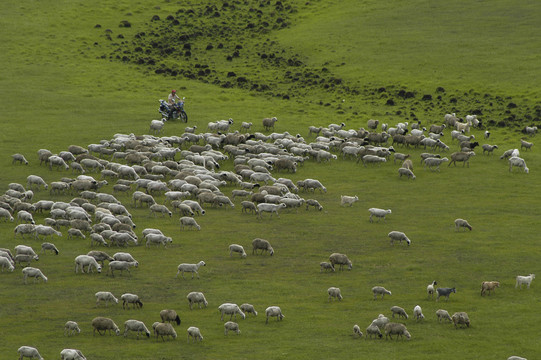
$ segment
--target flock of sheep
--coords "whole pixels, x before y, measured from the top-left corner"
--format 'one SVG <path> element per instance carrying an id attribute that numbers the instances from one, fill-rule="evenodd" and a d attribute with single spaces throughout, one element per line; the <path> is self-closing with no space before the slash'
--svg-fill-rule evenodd
<path id="1" fill-rule="evenodd" d="M 345 130 L 345 124 L 331 124 L 326 127 L 310 127 L 308 137 L 316 136 L 310 143 L 301 136 L 287 133 L 248 133 L 252 123 L 243 123 L 240 131 L 230 132 L 233 119 L 208 123 L 209 132 L 196 134 L 196 126 L 187 129 L 182 136 L 157 137 L 165 125 L 164 121 L 152 122 L 150 129 L 155 135 L 116 134 L 112 139 L 82 147 L 74 145 L 56 155 L 46 149 L 39 149 L 37 160 L 50 169 L 77 174 L 76 178 L 64 177 L 48 184 L 39 175 L 28 175 L 25 186 L 12 182 L 0 200 L 0 219 L 18 223 L 13 232 L 24 240 L 26 235 L 40 240 L 63 236 L 61 230 L 65 228 L 69 238 L 89 238 L 91 246 L 122 247 L 141 245 L 165 247 L 174 240 L 157 229 L 145 229 L 141 237 L 134 232 L 135 224 L 128 207 L 147 207 L 151 216 L 171 217 L 178 212 L 180 229 L 202 230 L 195 218 L 206 213 L 205 207 L 235 208 L 235 199 L 241 199 L 241 211 L 262 217 L 264 213 L 278 217 L 283 210 L 297 211 L 301 208 L 322 210 L 323 206 L 315 199 L 304 199 L 300 194 L 326 193 L 327 189 L 319 180 L 309 178 L 295 182 L 286 177 L 274 178 L 277 172 L 296 173 L 305 161 L 327 162 L 351 158 L 366 165 L 386 163 L 391 157 L 400 162 L 399 175 L 415 180 L 411 155 L 397 152 L 398 147 L 448 151 L 450 147 L 441 140 L 445 129 L 456 128 L 451 133 L 452 141 L 458 141 L 459 151 L 451 154 L 449 165 L 461 162 L 466 166 L 479 144 L 468 131 L 481 123 L 475 116 L 466 116 L 465 120 L 448 113 L 443 124 L 431 126 L 429 131 L 419 124 L 398 123 L 394 128 L 381 123 L 382 132 L 377 132 L 379 121 L 368 120 L 367 129 Z M 127 252 L 110 255 L 102 251 L 93 250 L 74 259 L 74 273 L 101 272 L 106 260 L 111 277 L 117 271 L 130 273 L 130 268 L 138 268 L 138 262 Z M 30 246 L 18 245 L 13 256 L 8 249 L 0 249 L 0 267 L 12 272 L 17 264 L 26 265 L 22 271 L 25 285 L 28 277 L 47 282 L 47 278 L 40 269 L 28 266 L 39 257 Z M 370 335 L 391 337 L 395 335 L 412 338 L 404 324 L 392 323 L 381 313 L 365 331 Z M 509 171 L 518 166 L 527 174 L 529 169 L 517 148 L 502 153 L 501 159 L 508 159 Z M 257 315 L 251 304 L 238 305 L 226 303 L 219 307 L 221 314 L 245 317 L 245 311 Z M 321 271 L 335 271 L 335 265 L 352 267 L 352 263 L 345 254 L 332 253 L 328 262 L 320 263 Z M 440 165 L 450 159 L 435 153 L 423 153 L 420 158 L 425 167 L 433 171 L 440 171 Z M 437 312 L 438 320 L 445 319 L 470 327 L 467 313 L 456 313 L 452 316 L 440 308 Z M 110 318 L 98 318 L 91 322 L 95 331 L 113 330 L 117 335 L 121 332 Z M 267 252 L 271 257 L 275 251 L 267 240 L 257 238 L 252 241 L 252 254 Z M 199 277 L 198 269 L 207 264 L 203 261 L 194 264 L 182 263 L 178 265 L 176 277 L 187 272 Z M 173 327 L 164 321 L 153 325 L 155 335 L 176 337 Z M 384 220 L 392 213 L 390 209 L 369 208 L 369 222 Z M 127 320 L 124 335 L 131 331 L 150 335 L 145 325 L 137 320 Z M 142 303 L 136 294 L 123 294 L 123 306 L 143 307 Z M 429 285 L 428 293 L 448 298 L 455 288 L 434 288 L 435 282 Z M 392 231 L 388 235 L 392 243 L 404 241 L 408 246 L 412 242 L 402 231 Z M 194 303 L 208 305 L 203 293 L 189 293 L 188 298 L 190 309 Z M 64 349 L 62 359 L 84 359 L 82 353 L 75 349 Z M 24 346 L 19 349 L 20 356 L 41 358 L 36 349 Z M 111 293 L 97 292 L 97 302 L 119 302 Z M 270 306 L 266 311 L 266 317 L 285 318 L 278 306 Z M 237 252 L 244 259 L 247 255 L 242 245 L 232 243 L 229 247 L 230 256 Z M 34 191 L 49 190 L 50 198 L 32 203 Z M 358 196 L 341 195 L 341 206 L 351 206 L 359 200 Z M 42 252 L 49 251 L 59 254 L 59 250 L 52 242 L 42 242 Z M 263 119 L 264 130 L 273 131 L 277 117 Z M 328 288 L 329 300 L 343 298 L 339 288 Z M 204 340 L 198 328 L 189 327 L 188 338 Z M 473 228 L 465 219 L 455 219 L 456 230 Z M 383 287 L 377 286 L 372 289 L 375 298 L 392 293 Z M 114 196 L 121 193 L 131 193 L 132 204 L 123 203 Z M 69 321 L 65 329 L 67 335 L 80 332 L 76 323 Z M 529 286 L 535 275 L 517 277 L 517 286 L 525 284 Z M 500 285 L 496 282 L 483 282 L 481 295 Z M 12 163 L 29 164 L 24 154 L 13 154 Z M 234 171 L 218 170 L 227 159 L 233 160 Z M 237 323 L 230 321 L 225 324 L 225 331 L 240 331 Z M 53 200 L 56 195 L 75 196 L 69 203 Z M 497 145 L 483 144 L 483 153 L 492 154 Z M 392 315 L 408 316 L 402 308 L 392 307 Z M 521 139 L 521 149 L 532 150 L 533 143 Z M 114 182 L 112 194 L 99 191 L 110 182 Z M 417 321 L 425 317 L 417 305 L 413 312 Z M 229 184 L 235 187 L 230 197 L 221 191 Z M 48 214 L 39 225 L 34 220 L 34 214 Z M 534 137 L 537 127 L 526 127 L 524 133 Z M 156 196 L 163 196 L 166 202 L 158 204 Z M 362 335 L 359 326 L 355 324 L 354 333 Z M 491 136 L 487 130 L 485 140 Z"/>

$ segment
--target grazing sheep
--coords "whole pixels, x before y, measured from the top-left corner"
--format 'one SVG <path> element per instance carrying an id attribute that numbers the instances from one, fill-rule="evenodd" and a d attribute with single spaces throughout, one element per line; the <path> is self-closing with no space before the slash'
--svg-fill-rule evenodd
<path id="1" fill-rule="evenodd" d="M 199 224 L 197 223 L 193 217 L 189 217 L 185 216 L 180 218 L 180 226 L 181 230 L 185 228 L 183 227 L 189 227 L 194 228 L 197 230 L 201 230 L 201 228 Z"/>
<path id="2" fill-rule="evenodd" d="M 484 155 L 485 153 L 485 152 L 489 155 L 493 154 L 494 149 L 498 149 L 498 146 L 496 145 L 484 144 L 482 145 L 483 153 Z"/>
<path id="3" fill-rule="evenodd" d="M 394 243 L 394 241 L 399 241 L 400 243 L 403 241 L 405 241 L 409 247 L 410 243 L 411 245 L 411 241 L 405 234 L 405 233 L 397 231 L 392 231 L 388 233 L 388 237 L 390 238 L 391 245 L 395 244 Z"/>
<path id="4" fill-rule="evenodd" d="M 313 207 L 320 211 L 322 211 L 323 208 L 317 200 L 313 199 L 307 199 L 305 202 L 306 206 L 306 210 L 308 210 L 311 205 Z"/>
<path id="5" fill-rule="evenodd" d="M 172 239 L 173 238 L 164 236 L 163 234 L 150 233 L 145 236 L 146 240 L 146 247 L 148 247 L 152 244 L 163 245 L 164 249 L 168 243 L 172 243 Z"/>
<path id="6" fill-rule="evenodd" d="M 21 223 L 19 222 L 34 224 L 35 226 L 35 222 L 31 213 L 28 212 L 23 210 L 20 210 L 17 214 L 17 223 Z"/>
<path id="7" fill-rule="evenodd" d="M 363 334 L 360 329 L 360 328 L 356 323 L 353 327 L 353 332 L 354 334 L 360 336 L 358 337 L 362 337 L 363 335 Z"/>
<path id="8" fill-rule="evenodd" d="M 455 225 L 455 229 L 456 231 L 460 231 L 460 228 L 466 228 L 470 230 L 470 231 L 472 230 L 472 226 L 469 224 L 467 220 L 461 219 L 459 218 L 454 221 Z"/>
<path id="9" fill-rule="evenodd" d="M 258 210 L 256 206 L 253 202 L 249 201 L 242 201 L 241 204 L 241 208 L 242 206 L 241 212 L 246 212 L 250 211 L 252 213 L 258 214 Z"/>
<path id="10" fill-rule="evenodd" d="M 380 328 L 374 323 L 376 322 L 372 322 L 367 328 L 366 331 L 367 335 L 366 339 L 371 338 L 373 334 L 375 339 L 377 337 L 382 339 L 383 335 L 380 330 Z"/>
<path id="11" fill-rule="evenodd" d="M 56 230 L 52 227 L 51 226 L 37 225 L 35 228 L 35 235 L 36 239 L 40 239 L 40 235 L 44 236 L 43 240 L 48 236 L 56 235 L 57 236 L 61 237 L 62 233 Z M 44 244 L 48 244 L 50 243 L 46 243 Z"/>
<path id="12" fill-rule="evenodd" d="M 399 177 L 405 176 L 410 179 L 415 180 L 416 178 L 416 177 L 413 172 L 410 169 L 406 168 L 402 168 L 402 167 L 398 169 Z"/>
<path id="13" fill-rule="evenodd" d="M 169 215 L 169 217 L 172 217 L 172 212 L 164 205 L 158 204 L 154 204 L 149 207 L 151 216 L 152 215 L 154 215 L 154 217 L 157 217 L 157 213 L 160 213 L 162 217 L 165 217 L 165 215 Z"/>
<path id="14" fill-rule="evenodd" d="M 451 155 L 451 160 L 448 165 L 448 168 L 453 163 L 456 167 L 456 162 L 463 162 L 463 168 L 467 163 L 469 168 L 469 160 L 471 156 L 475 156 L 475 152 L 471 151 L 468 152 L 456 152 L 452 154 Z"/>
<path id="15" fill-rule="evenodd" d="M 408 315 L 404 309 L 398 306 L 394 306 L 392 307 L 391 308 L 392 315 L 393 319 L 396 313 L 400 319 L 400 317 L 405 317 L 403 318 L 408 319 Z"/>
<path id="16" fill-rule="evenodd" d="M 245 315 L 237 304 L 229 303 L 224 303 L 218 307 L 218 309 L 221 313 L 221 321 L 223 321 L 223 316 L 226 315 L 230 315 L 230 321 L 232 318 L 234 314 L 235 316 L 235 321 L 236 319 L 236 315 L 238 314 L 244 319 L 245 319 Z"/>
<path id="17" fill-rule="evenodd" d="M 443 320 L 447 320 L 452 323 L 452 319 L 450 315 L 447 311 L 442 309 L 438 309 L 436 312 L 436 315 L 438 319 L 438 322 L 440 322 Z"/>
<path id="18" fill-rule="evenodd" d="M 124 270 L 126 270 L 131 277 L 130 267 L 137 267 L 138 263 L 134 261 L 135 262 L 125 261 L 120 261 L 116 260 L 114 261 L 109 262 L 109 265 L 108 272 L 110 272 L 112 277 L 114 277 L 114 272 L 115 270 L 120 271 L 122 276 Z"/>
<path id="19" fill-rule="evenodd" d="M 526 284 L 528 289 L 530 288 L 530 285 L 533 279 L 535 279 L 535 274 L 531 274 L 527 276 L 517 276 L 516 279 L 516 284 L 515 288 L 519 287 L 522 288 L 522 284 Z"/>
<path id="20" fill-rule="evenodd" d="M 98 263 L 94 257 L 87 255 L 80 255 L 75 258 L 75 273 L 78 273 L 78 270 L 81 269 L 81 273 L 85 273 L 85 266 L 88 266 L 88 270 L 87 273 L 91 273 L 92 271 L 93 266 L 99 274 L 100 273 L 101 273 L 102 268 L 100 264 L 98 264 Z"/>
<path id="21" fill-rule="evenodd" d="M 519 155 L 519 150 L 517 149 L 507 149 L 500 157 L 500 159 L 507 159 L 514 156 L 518 157 Z"/>
<path id="22" fill-rule="evenodd" d="M 28 165 L 28 162 L 24 156 L 24 155 L 17 153 L 12 155 L 11 154 L 12 160 L 12 164 L 16 163 L 14 162 L 20 162 L 18 163 L 22 164 Z"/>
<path id="23" fill-rule="evenodd" d="M 124 333 L 124 337 L 127 337 L 129 331 L 135 331 L 137 334 L 137 339 L 139 339 L 140 332 L 141 333 L 145 333 L 145 334 L 149 339 L 150 335 L 150 332 L 143 322 L 137 320 L 133 320 L 131 319 L 124 322 L 124 326 L 125 328 Z"/>
<path id="24" fill-rule="evenodd" d="M 386 340 L 388 336 L 392 341 L 392 335 L 397 335 L 397 341 L 399 339 L 398 338 L 404 336 L 409 340 L 411 336 L 407 329 L 405 325 L 400 323 L 389 323 L 385 325 L 385 328 Z"/>
<path id="25" fill-rule="evenodd" d="M 261 254 L 263 254 L 263 252 L 269 252 L 270 256 L 273 256 L 274 252 L 274 251 L 271 245 L 267 240 L 259 238 L 255 238 L 252 242 L 252 254 L 257 254 L 257 250 L 261 250 Z"/>
<path id="26" fill-rule="evenodd" d="M 129 303 L 133 304 L 133 308 L 135 309 L 137 307 L 141 308 L 143 307 L 143 303 L 142 303 L 137 295 L 128 293 L 124 293 L 126 294 L 121 295 L 121 299 L 123 302 L 122 307 L 125 308 L 129 309 Z"/>
<path id="27" fill-rule="evenodd" d="M 437 282 L 434 280 L 431 284 L 427 285 L 427 292 L 429 298 L 430 296 L 433 300 L 433 298 L 435 291 L 435 285 L 437 285 Z"/>
<path id="28" fill-rule="evenodd" d="M 165 341 L 164 336 L 171 336 L 172 340 L 177 338 L 177 334 L 173 327 L 170 323 L 159 323 L 154 327 L 154 331 L 156 335 L 157 340 L 159 335 L 162 339 L 162 341 Z"/>
<path id="29" fill-rule="evenodd" d="M 247 255 L 244 249 L 241 245 L 235 244 L 231 244 L 230 246 L 229 244 L 230 256 L 232 256 L 233 252 L 239 253 L 242 258 L 246 258 L 247 256 Z"/>
<path id="30" fill-rule="evenodd" d="M 529 169 L 526 165 L 525 160 L 517 156 L 514 156 L 509 158 L 509 170 L 511 173 L 513 166 L 520 168 L 522 168 L 524 172 L 528 174 L 529 173 Z"/>
<path id="31" fill-rule="evenodd" d="M 29 175 L 27 178 L 27 188 L 29 189 L 33 189 L 35 184 L 36 187 L 38 191 L 41 185 L 42 186 L 43 186 L 46 191 L 48 189 L 48 185 L 47 184 L 40 176 L 34 175 Z"/>
<path id="32" fill-rule="evenodd" d="M 12 222 L 14 221 L 14 219 L 9 210 L 2 208 L 0 208 L 0 218 L 4 218 L 7 223 L 8 220 Z"/>
<path id="33" fill-rule="evenodd" d="M 188 343 L 191 337 L 192 338 L 194 342 L 198 340 L 201 341 L 203 340 L 203 336 L 202 336 L 199 328 L 195 327 L 192 326 L 187 329 L 188 339 L 187 338 Z"/>
<path id="34" fill-rule="evenodd" d="M 420 306 L 418 305 L 416 305 L 413 310 L 413 314 L 416 319 L 417 320 L 421 320 L 425 318 L 422 312 L 422 310 Z"/>
<path id="35" fill-rule="evenodd" d="M 342 300 L 343 297 L 342 297 L 340 289 L 336 287 L 329 287 L 327 291 L 329 296 L 327 301 L 331 301 L 333 297 L 337 298 L 339 301 Z"/>
<path id="36" fill-rule="evenodd" d="M 24 276 L 24 283 L 27 284 L 27 278 L 29 277 L 33 277 L 34 279 L 34 283 L 41 278 L 46 283 L 49 279 L 42 273 L 40 269 L 31 267 L 25 267 L 22 271 L 22 272 Z"/>
<path id="37" fill-rule="evenodd" d="M 228 333 L 228 331 L 233 331 L 237 333 L 237 336 L 241 332 L 237 323 L 230 321 L 229 321 L 224 324 L 224 331 L 226 336 Z"/>
<path id="38" fill-rule="evenodd" d="M 321 262 L 320 265 L 320 272 L 323 272 L 324 269 L 327 273 L 327 270 L 331 270 L 333 273 L 335 270 L 334 265 L 328 262 Z"/>
<path id="39" fill-rule="evenodd" d="M 14 263 L 23 266 L 22 262 L 23 263 L 26 263 L 26 266 L 29 266 L 32 261 L 33 260 L 37 260 L 34 255 L 21 254 L 17 254 L 14 259 Z"/>
<path id="40" fill-rule="evenodd" d="M 281 320 L 285 317 L 282 313 L 280 307 L 276 306 L 270 306 L 266 309 L 265 314 L 266 312 L 266 324 L 268 324 L 269 317 L 276 317 L 277 321 Z"/>
<path id="41" fill-rule="evenodd" d="M 176 322 L 177 326 L 181 324 L 181 320 L 175 310 L 169 309 L 165 309 L 160 311 L 160 317 L 163 323 L 164 322 Z"/>
<path id="42" fill-rule="evenodd" d="M 352 263 L 345 254 L 336 253 L 332 253 L 329 257 L 330 262 L 333 267 L 334 268 L 336 264 L 340 265 L 340 270 L 343 270 L 343 266 L 346 265 L 348 266 L 348 270 L 352 270 Z"/>
<path id="43" fill-rule="evenodd" d="M 14 265 L 14 263 L 10 259 L 6 257 L 0 256 L 0 265 L 2 269 L 2 272 L 4 272 L 4 268 L 6 268 L 9 270 L 7 271 L 13 272 L 15 268 Z"/>
<path id="44" fill-rule="evenodd" d="M 41 356 L 36 348 L 28 346 L 22 346 L 17 350 L 19 354 L 19 360 L 21 360 L 25 357 L 31 358 L 35 358 L 39 360 L 43 360 L 43 357 Z"/>
<path id="45" fill-rule="evenodd" d="M 466 312 L 457 312 L 453 314 L 452 319 L 456 329 L 457 327 L 458 329 L 458 325 L 466 325 L 469 329 L 470 325 L 470 320 Z"/>
<path id="46" fill-rule="evenodd" d="M 190 310 L 192 310 L 192 305 L 194 304 L 198 304 L 198 305 L 201 310 L 201 304 L 203 304 L 206 308 L 208 305 L 208 303 L 203 293 L 201 292 L 190 292 L 187 296 L 187 297 L 189 304 Z"/>
<path id="47" fill-rule="evenodd" d="M 100 301 L 104 301 L 106 307 L 108 306 L 108 302 L 110 301 L 115 303 L 118 304 L 118 300 L 111 292 L 105 291 L 102 291 L 95 293 L 96 301 L 96 307 L 99 305 Z"/>
<path id="48" fill-rule="evenodd" d="M 370 212 L 370 216 L 369 221 L 372 222 L 373 222 L 372 218 L 374 217 L 378 218 L 378 223 L 382 217 L 386 223 L 386 215 L 392 213 L 391 209 L 383 210 L 385 209 L 373 208 L 369 208 L 368 211 Z"/>
<path id="49" fill-rule="evenodd" d="M 490 295 L 490 292 L 495 290 L 495 288 L 499 288 L 500 287 L 500 283 L 497 281 L 485 281 L 482 283 L 481 290 L 481 296 L 483 296 L 488 290 L 488 295 Z"/>
<path id="50" fill-rule="evenodd" d="M 73 321 L 68 321 L 65 323 L 64 330 L 64 335 L 70 336 L 75 334 L 77 333 L 78 335 L 81 331 L 77 323 Z"/>
<path id="51" fill-rule="evenodd" d="M 68 229 L 68 239 L 70 240 L 76 237 L 84 239 L 86 239 L 86 237 L 82 232 L 81 230 L 73 228 L 69 228 L 71 229 Z"/>
<path id="52" fill-rule="evenodd" d="M 341 206 L 349 205 L 351 207 L 355 202 L 359 201 L 358 195 L 352 196 L 341 195 Z"/>
<path id="53" fill-rule="evenodd" d="M 508 360 L 527 360 L 527 359 L 522 357 L 516 356 L 511 356 L 506 359 Z"/>
<path id="54" fill-rule="evenodd" d="M 437 295 L 436 301 L 438 301 L 440 296 L 444 296 L 446 299 L 447 300 L 449 299 L 449 295 L 452 293 L 456 293 L 456 289 L 454 288 L 438 288 L 436 289 Z"/>
<path id="55" fill-rule="evenodd" d="M 103 335 L 108 331 L 111 336 L 111 330 L 113 330 L 117 336 L 120 335 L 120 330 L 117 325 L 116 325 L 112 319 L 104 317 L 97 317 L 92 320 L 93 334 L 94 336 L 96 331 L 97 331 L 99 335 Z M 102 334 L 101 331 L 105 332 Z"/>
<path id="56" fill-rule="evenodd" d="M 448 158 L 447 157 L 441 158 L 435 158 L 429 157 L 424 159 L 424 166 L 433 171 L 440 171 L 440 166 L 443 162 L 447 162 L 448 160 Z M 432 168 L 436 167 L 435 168 L 435 169 Z"/>
<path id="57" fill-rule="evenodd" d="M 198 270 L 200 266 L 206 266 L 205 261 L 201 261 L 196 264 L 192 264 L 182 263 L 178 265 L 178 270 L 176 275 L 175 278 L 178 277 L 179 273 L 181 274 L 182 278 L 184 278 L 183 274 L 185 273 L 183 272 L 191 272 L 192 274 L 192 280 L 194 276 L 194 274 L 196 274 L 198 279 L 199 277 Z"/>
<path id="58" fill-rule="evenodd" d="M 252 304 L 245 303 L 241 305 L 240 308 L 245 314 L 249 314 L 250 313 L 254 314 L 254 316 L 257 316 L 257 312 Z"/>
<path id="59" fill-rule="evenodd" d="M 378 164 L 384 162 L 388 161 L 387 160 L 385 157 L 381 157 L 376 155 L 367 154 L 367 155 L 362 156 L 361 160 L 362 160 L 364 166 L 366 167 L 366 164 Z"/>
<path id="60" fill-rule="evenodd" d="M 374 300 L 377 300 L 377 295 L 379 294 L 381 295 L 381 299 L 383 299 L 385 294 L 392 295 L 390 291 L 381 286 L 374 286 L 372 289 L 373 294 L 374 296 Z"/>
<path id="61" fill-rule="evenodd" d="M 82 353 L 80 350 L 74 349 L 64 349 L 60 352 L 61 356 L 61 360 L 86 360 L 86 358 Z"/>
<path id="62" fill-rule="evenodd" d="M 270 213 L 271 218 L 273 213 L 276 213 L 277 217 L 279 217 L 278 209 L 285 208 L 288 206 L 286 204 L 282 203 L 278 204 L 266 203 L 261 203 L 257 205 L 257 207 L 259 218 L 262 218 L 262 212 L 266 212 Z"/>

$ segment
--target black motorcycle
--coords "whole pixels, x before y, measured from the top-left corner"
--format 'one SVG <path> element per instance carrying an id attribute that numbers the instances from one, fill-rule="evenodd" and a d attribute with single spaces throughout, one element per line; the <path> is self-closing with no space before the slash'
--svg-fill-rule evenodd
<path id="1" fill-rule="evenodd" d="M 160 102 L 159 113 L 165 118 L 169 121 L 170 120 L 180 119 L 181 121 L 186 123 L 188 120 L 187 114 L 184 109 L 184 101 L 179 101 L 173 105 L 168 104 L 165 100 L 161 99 L 158 101 Z"/>

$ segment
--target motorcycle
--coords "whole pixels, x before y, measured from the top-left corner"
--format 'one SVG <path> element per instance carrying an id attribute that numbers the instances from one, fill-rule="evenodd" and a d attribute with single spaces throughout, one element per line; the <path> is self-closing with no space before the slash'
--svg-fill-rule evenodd
<path id="1" fill-rule="evenodd" d="M 162 117 L 167 119 L 168 121 L 171 120 L 179 119 L 183 122 L 187 122 L 188 118 L 187 114 L 184 109 L 184 98 L 180 101 L 179 101 L 173 105 L 168 104 L 165 100 L 161 99 L 159 101 L 160 105 L 158 110 Z"/>

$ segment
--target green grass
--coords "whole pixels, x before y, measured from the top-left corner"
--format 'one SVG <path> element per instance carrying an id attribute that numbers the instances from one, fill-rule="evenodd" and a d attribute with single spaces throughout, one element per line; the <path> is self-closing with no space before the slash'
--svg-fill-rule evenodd
<path id="1" fill-rule="evenodd" d="M 175 87 L 186 100 L 190 123 L 203 133 L 208 122 L 233 117 L 235 131 L 243 120 L 254 122 L 254 131 L 262 131 L 261 118 L 277 115 L 276 131 L 307 136 L 307 126 L 346 122 L 347 128 L 360 129 L 370 117 L 391 124 L 420 120 L 426 125 L 441 122 L 445 113 L 456 112 L 460 117 L 478 108 L 493 134 L 488 142 L 500 145 L 494 157 L 483 156 L 480 150 L 469 168 L 442 166 L 441 172 L 431 172 L 419 166 L 420 149 L 403 149 L 414 158 L 416 181 L 399 180 L 393 162 L 366 168 L 347 159 L 321 164 L 309 160 L 296 174 L 279 174 L 292 179 L 317 178 L 328 188 L 328 193 L 300 194 L 320 201 L 324 211 L 282 211 L 280 218 L 259 218 L 241 213 L 239 200 L 235 209 L 207 209 L 207 216 L 197 218 L 202 231 L 179 231 L 178 217 L 151 219 L 147 209 L 128 207 L 140 231 L 147 227 L 157 227 L 174 239 L 169 249 L 137 247 L 127 249 L 141 264 L 130 276 L 82 275 L 73 273 L 73 258 L 90 250 L 89 241 L 68 240 L 66 235 L 52 240 L 61 251 L 60 256 L 42 255 L 36 264 L 49 278 L 49 283 L 24 285 L 19 267 L 14 273 L 2 273 L 0 320 L 0 359 L 12 359 L 20 345 L 36 346 L 45 358 L 57 358 L 62 348 L 80 348 L 89 359 L 111 359 L 119 356 L 136 359 L 217 358 L 270 359 L 341 358 L 345 357 L 419 359 L 431 359 L 436 349 L 452 349 L 457 358 L 501 359 L 516 354 L 532 359 L 541 349 L 530 335 L 537 327 L 535 315 L 540 293 L 535 279 L 530 290 L 514 290 L 514 276 L 537 272 L 538 202 L 540 159 L 537 150 L 522 152 L 531 174 L 509 173 L 507 163 L 498 157 L 505 149 L 518 147 L 521 126 L 539 122 L 538 87 L 539 47 L 534 46 L 541 6 L 534 2 L 515 4 L 509 1 L 452 3 L 351 1 L 333 2 L 282 2 L 296 11 L 283 13 L 290 26 L 257 34 L 239 31 L 235 41 L 229 43 L 227 32 L 193 40 L 192 57 L 163 59 L 191 72 L 199 62 L 213 67 L 212 79 L 157 76 L 152 69 L 108 58 L 120 47 L 131 52 L 135 34 L 162 26 L 166 17 L 180 9 L 204 9 L 206 3 L 146 2 L 123 0 L 115 2 L 56 1 L 2 2 L 0 98 L 2 113 L 0 190 L 12 182 L 26 183 L 28 174 L 41 175 L 48 183 L 73 174 L 40 167 L 35 152 L 42 147 L 57 153 L 72 144 L 84 146 L 120 133 L 147 134 L 150 120 L 157 117 L 157 101 Z M 124 320 L 135 318 L 150 326 L 163 308 L 177 309 L 182 319 L 176 342 L 92 335 L 91 321 L 94 316 L 110 316 L 122 329 Z M 358 323 L 363 331 L 380 312 L 390 316 L 389 307 L 399 304 L 409 312 L 419 303 L 427 318 L 423 323 L 406 320 L 412 341 L 367 341 L 353 338 L 352 327 Z M 242 333 L 225 337 L 217 308 L 222 302 L 252 303 L 261 314 L 239 322 Z M 137 293 L 145 304 L 142 310 L 123 310 L 119 305 L 95 308 L 94 292 L 103 290 Z M 321 274 L 318 266 L 333 252 L 346 252 L 354 264 L 352 271 Z M 469 313 L 472 328 L 458 331 L 450 324 L 438 324 L 434 313 L 438 308 Z M 228 71 L 271 86 L 269 91 L 221 87 Z M 39 249 L 41 240 L 13 238 L 14 223 L 0 223 L 0 247 L 12 248 L 21 242 Z M 263 51 L 279 52 L 285 58 L 301 59 L 303 66 L 269 66 L 254 54 Z M 435 278 L 441 286 L 457 286 L 447 303 L 427 299 L 425 289 Z M 199 279 L 174 279 L 178 263 L 205 260 Z M 276 256 L 252 256 L 249 245 L 255 236 L 270 240 Z M 210 307 L 190 311 L 185 296 L 191 291 L 204 291 Z M 264 308 L 279 304 L 285 315 L 283 322 L 264 324 Z M 368 223 L 369 207 L 392 208 L 387 222 Z M 413 245 L 389 245 L 387 233 L 392 230 L 405 231 Z M 502 284 L 493 296 L 480 298 L 480 283 L 486 280 L 498 280 Z M 186 344 L 186 327 L 199 326 L 205 339 L 201 344 Z M 228 244 L 241 243 L 249 253 L 246 259 L 228 257 Z M 78 321 L 82 334 L 69 338 L 62 336 L 65 321 Z M 69 201 L 74 195 L 51 195 L 41 189 L 32 200 Z M 454 232 L 453 219 L 467 218 L 475 229 L 471 232 Z M 374 302 L 370 289 L 383 284 L 394 295 Z M 333 86 L 310 85 L 310 71 L 319 74 L 329 85 L 334 77 L 343 81 Z M 328 303 L 326 288 L 340 286 L 344 301 Z M 242 43 L 241 57 L 230 62 L 222 59 L 237 41 Z M 350 208 L 339 207 L 341 194 L 358 195 L 361 200 Z M 185 124 L 167 123 L 163 136 L 181 135 Z M 220 19 L 240 28 L 246 14 L 232 13 Z M 31 161 L 29 166 L 12 165 L 10 154 L 21 152 Z M 208 42 L 225 44 L 223 51 L 203 52 Z M 215 26 L 216 19 L 197 17 L 197 26 Z M 264 16 L 276 17 L 273 3 L 262 9 Z M 399 90 L 413 91 L 415 97 L 407 100 L 398 95 Z M 106 41 L 105 29 L 125 38 Z M 300 72 L 298 82 L 287 78 L 286 71 Z M 132 28 L 118 28 L 121 20 L 130 20 Z M 222 163 L 222 169 L 233 169 L 232 159 Z M 117 195 L 120 201 L 130 203 L 130 195 Z M 480 143 L 484 129 L 473 131 Z M 433 101 L 420 100 L 424 94 L 433 94 Z M 162 22 L 150 23 L 152 15 L 159 15 Z M 447 130 L 445 142 L 455 151 Z M 241 9 L 257 5 L 234 3 Z M 226 186 L 222 191 L 229 195 L 234 186 Z M 37 224 L 47 215 L 35 215 Z M 290 94 L 289 101 L 276 94 Z M 112 192 L 112 183 L 102 190 Z M 384 105 L 391 98 L 395 106 Z"/>

